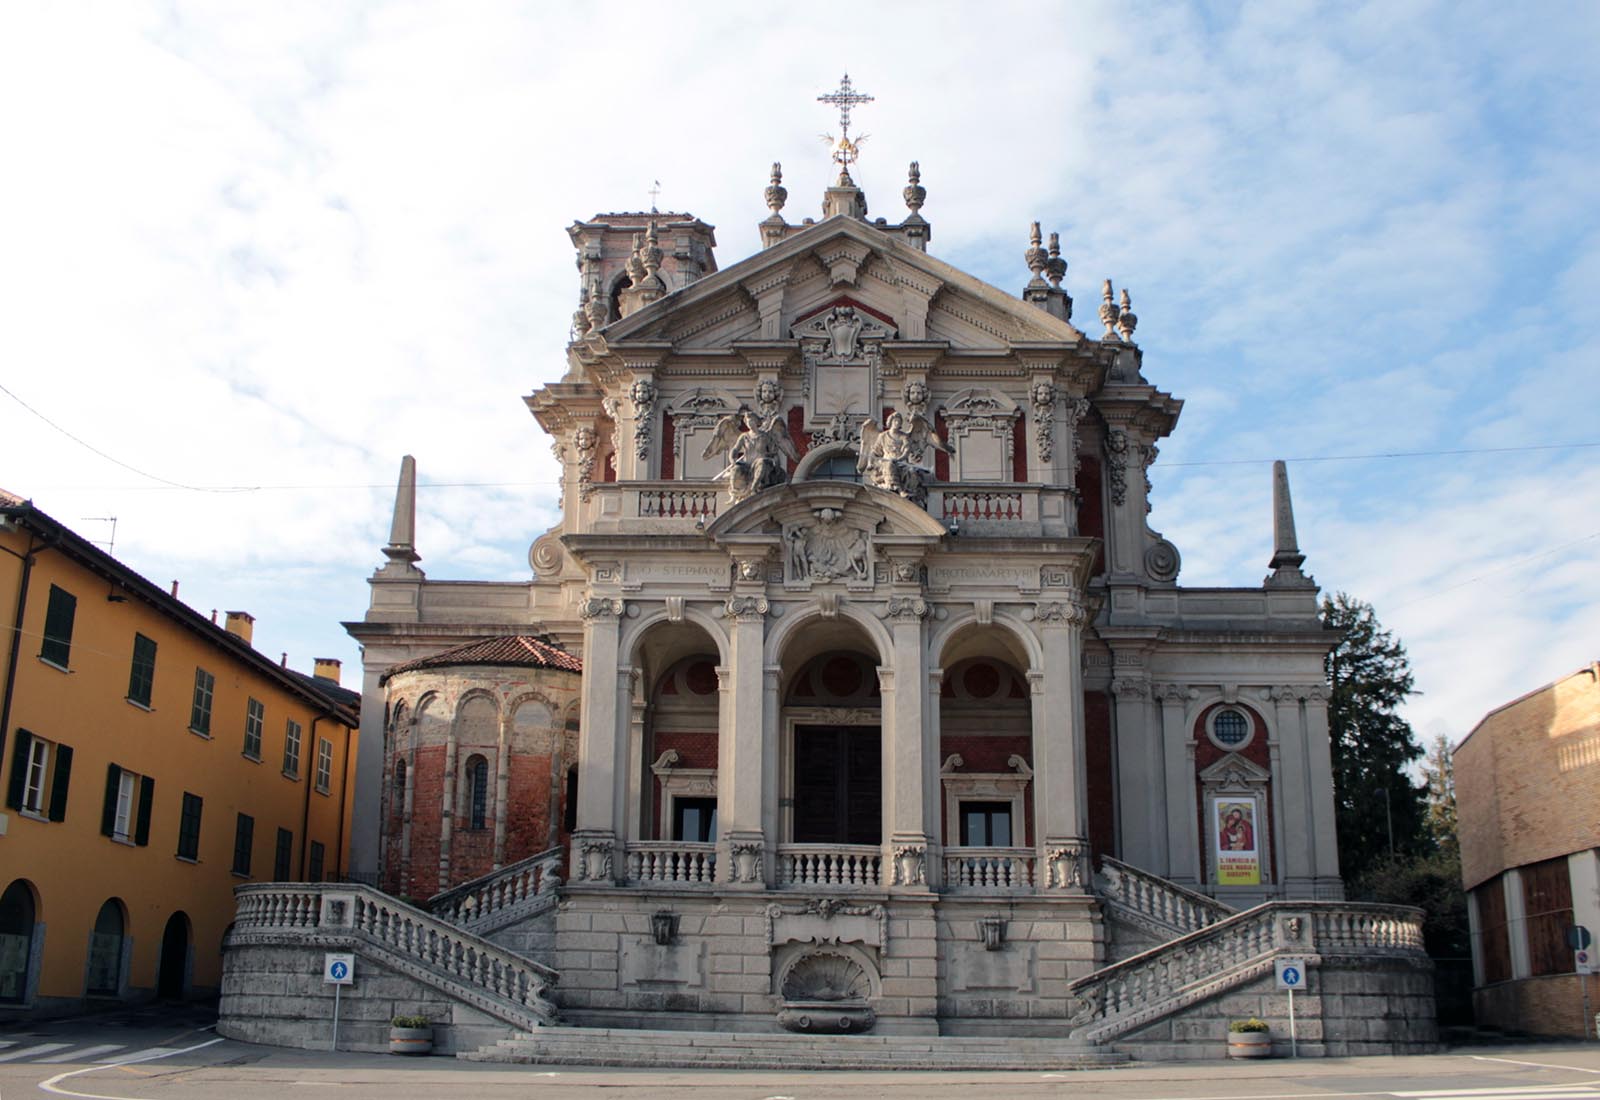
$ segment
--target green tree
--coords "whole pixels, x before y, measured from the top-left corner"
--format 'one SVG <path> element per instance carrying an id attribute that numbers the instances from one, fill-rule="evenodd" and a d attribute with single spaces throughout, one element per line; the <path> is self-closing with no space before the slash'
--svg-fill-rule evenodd
<path id="1" fill-rule="evenodd" d="M 1324 599 L 1321 610 L 1324 625 L 1339 632 L 1339 641 L 1325 659 L 1325 671 L 1332 688 L 1329 715 L 1341 873 L 1350 882 L 1391 854 L 1409 855 L 1425 848 L 1423 791 L 1405 774 L 1409 765 L 1423 754 L 1408 723 L 1396 711 L 1415 688 L 1404 646 L 1380 625 L 1371 605 L 1341 592 Z"/>

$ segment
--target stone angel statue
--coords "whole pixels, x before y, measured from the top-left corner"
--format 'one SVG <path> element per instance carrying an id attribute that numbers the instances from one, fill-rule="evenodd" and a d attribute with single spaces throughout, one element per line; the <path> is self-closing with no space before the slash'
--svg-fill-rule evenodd
<path id="1" fill-rule="evenodd" d="M 870 419 L 861 428 L 862 443 L 857 467 L 867 484 L 894 492 L 921 506 L 926 506 L 927 484 L 932 478 L 930 450 L 951 453 L 950 449 L 926 418 L 920 414 L 911 418 L 908 427 L 907 418 L 898 412 L 891 412 L 882 430 Z"/>
<path id="2" fill-rule="evenodd" d="M 787 460 L 798 461 L 799 456 L 778 416 L 774 415 L 763 418 L 747 408 L 720 418 L 702 457 L 708 459 L 719 453 L 726 454 L 726 467 L 715 477 L 727 480 L 731 501 L 736 503 L 754 494 L 787 481 Z"/>

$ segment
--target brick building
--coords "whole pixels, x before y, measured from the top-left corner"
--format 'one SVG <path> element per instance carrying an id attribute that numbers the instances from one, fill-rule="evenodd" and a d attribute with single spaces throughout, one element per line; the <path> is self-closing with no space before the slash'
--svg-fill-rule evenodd
<path id="1" fill-rule="evenodd" d="M 1594 1035 L 1592 1023 L 1583 1016 L 1581 980 L 1588 982 L 1591 1012 L 1600 1010 L 1600 977 L 1578 975 L 1574 951 L 1567 941 L 1567 930 L 1577 924 L 1600 936 L 1600 664 L 1592 664 L 1491 711 L 1455 750 L 1454 761 L 1463 879 L 1469 894 L 1477 1020 L 1482 1024 L 1542 1035 Z"/>

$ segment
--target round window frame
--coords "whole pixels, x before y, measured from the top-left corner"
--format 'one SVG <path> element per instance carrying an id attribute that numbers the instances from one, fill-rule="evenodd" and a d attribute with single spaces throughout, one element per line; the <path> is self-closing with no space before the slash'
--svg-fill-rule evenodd
<path id="1" fill-rule="evenodd" d="M 1257 733 L 1256 716 L 1248 709 L 1238 704 L 1223 704 L 1212 709 L 1206 718 L 1205 725 L 1206 735 L 1213 745 L 1225 752 L 1231 753 L 1241 751 L 1252 743 Z M 1231 711 L 1238 713 L 1246 722 L 1246 736 L 1236 743 L 1230 744 L 1218 737 L 1216 730 L 1216 721 L 1222 715 Z"/>

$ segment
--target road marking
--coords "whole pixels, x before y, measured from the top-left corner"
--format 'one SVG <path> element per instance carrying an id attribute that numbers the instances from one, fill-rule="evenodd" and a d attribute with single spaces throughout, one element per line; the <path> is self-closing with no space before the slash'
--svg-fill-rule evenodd
<path id="1" fill-rule="evenodd" d="M 120 1064 L 124 1063 L 125 1059 L 141 1061 L 155 1058 L 164 1057 L 177 1052 L 179 1048 L 157 1046 L 136 1051 L 131 1054 L 96 1059 L 98 1065 Z"/>
<path id="2" fill-rule="evenodd" d="M 0 1062 L 16 1061 L 26 1058 L 30 1058 L 39 1054 L 61 1050 L 73 1045 L 69 1043 L 45 1043 L 14 1050 L 0 1055 Z"/>
<path id="3" fill-rule="evenodd" d="M 45 1058 L 37 1059 L 41 1063 L 62 1063 L 70 1061 L 88 1061 L 111 1052 L 124 1049 L 125 1044 L 107 1044 L 91 1047 L 80 1050 L 71 1050 Z"/>
<path id="4" fill-rule="evenodd" d="M 1592 1085 L 1562 1085 L 1509 1087 L 1447 1090 L 1397 1091 L 1391 1094 L 1397 1097 L 1429 1100 L 1513 1100 L 1592 1100 L 1600 1095 Z"/>
<path id="5" fill-rule="evenodd" d="M 1600 1070 L 1587 1068 L 1511 1059 L 1491 1056 L 1470 1055 L 1475 1060 L 1495 1062 L 1517 1065 L 1553 1069 L 1592 1074 L 1600 1074 Z"/>
<path id="6" fill-rule="evenodd" d="M 202 1049 L 224 1041 L 219 1037 L 189 1047 L 181 1048 L 153 1048 L 106 1064 L 89 1066 L 59 1074 L 39 1083 L 39 1088 L 43 1091 L 80 1100 L 129 1100 L 126 1096 L 112 1096 L 78 1092 L 58 1087 L 59 1083 L 82 1074 L 138 1063 L 145 1062 Z"/>

